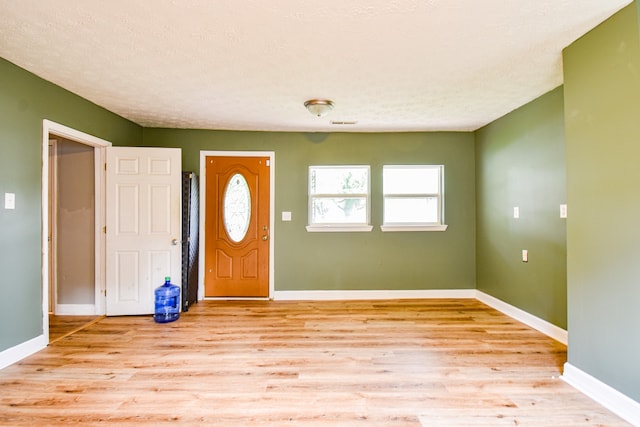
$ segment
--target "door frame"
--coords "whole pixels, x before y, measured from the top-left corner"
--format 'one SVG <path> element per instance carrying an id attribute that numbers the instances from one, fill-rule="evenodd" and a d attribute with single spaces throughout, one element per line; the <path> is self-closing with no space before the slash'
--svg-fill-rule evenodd
<path id="1" fill-rule="evenodd" d="M 204 291 L 205 263 L 205 240 L 206 196 L 207 192 L 206 183 L 206 157 L 268 157 L 270 163 L 269 170 L 270 178 L 269 223 L 270 236 L 269 243 L 269 291 L 267 299 L 273 299 L 275 285 L 274 280 L 274 269 L 275 261 L 274 250 L 275 230 L 274 226 L 275 220 L 275 152 L 271 151 L 200 151 L 200 175 L 199 179 L 200 195 L 200 217 L 199 232 L 200 236 L 199 243 L 199 270 L 198 293 L 198 300 L 205 300 Z M 263 300 L 266 298 L 208 297 L 205 299 L 233 300 Z"/>
<path id="2" fill-rule="evenodd" d="M 56 231 L 52 225 L 57 223 L 58 186 L 57 177 L 57 155 L 51 156 L 52 151 L 57 152 L 58 139 L 49 133 L 48 156 L 48 197 L 48 216 L 46 219 L 48 228 L 47 233 L 49 255 L 47 263 L 48 270 L 48 310 L 56 315 L 57 295 L 57 244 Z"/>
<path id="3" fill-rule="evenodd" d="M 43 122 L 42 147 L 42 279 L 43 334 L 48 344 L 49 338 L 49 321 L 48 317 L 49 301 L 49 250 L 48 246 L 49 222 L 49 135 L 55 135 L 82 144 L 94 147 L 95 201 L 95 315 L 104 315 L 106 306 L 105 289 L 105 236 L 102 231 L 105 223 L 105 185 L 104 178 L 105 148 L 113 144 L 110 142 L 44 118 Z"/>

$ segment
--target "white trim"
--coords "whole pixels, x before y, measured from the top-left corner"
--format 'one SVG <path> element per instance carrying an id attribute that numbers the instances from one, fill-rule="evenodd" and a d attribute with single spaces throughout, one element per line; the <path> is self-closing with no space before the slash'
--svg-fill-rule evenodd
<path id="1" fill-rule="evenodd" d="M 95 304 L 55 304 L 55 315 L 97 315 Z"/>
<path id="2" fill-rule="evenodd" d="M 640 403 L 637 402 L 606 384 L 567 362 L 564 366 L 564 372 L 561 379 L 584 394 L 633 425 L 640 426 Z"/>
<path id="3" fill-rule="evenodd" d="M 1 352 L 0 353 L 0 370 L 19 361 L 45 348 L 48 343 L 48 335 L 47 337 L 43 334 L 30 340 L 15 346 L 9 348 Z"/>
<path id="4" fill-rule="evenodd" d="M 112 143 L 103 139 L 94 136 L 74 129 L 58 123 L 45 119 L 43 121 L 44 135 L 48 138 L 48 134 L 50 133 L 78 142 L 96 147 L 102 147 L 111 146 Z"/>
<path id="5" fill-rule="evenodd" d="M 95 171 L 96 187 L 95 203 L 96 217 L 96 225 L 95 229 L 96 237 L 96 260 L 95 277 L 96 283 L 94 312 L 100 310 L 94 314 L 104 314 L 105 303 L 104 298 L 104 239 L 101 231 L 103 222 L 104 198 L 104 174 L 99 166 L 99 161 L 104 158 L 103 153 L 104 148 L 112 145 L 110 142 L 49 120 L 43 119 L 42 163 L 42 250 L 42 283 L 43 339 L 46 344 L 49 340 L 49 319 L 47 314 L 49 310 L 49 258 L 48 240 L 49 228 L 48 224 L 49 216 L 48 208 L 49 202 L 48 192 L 49 182 L 49 139 L 51 134 L 94 147 L 95 160 L 97 167 Z"/>
<path id="6" fill-rule="evenodd" d="M 307 225 L 306 228 L 307 232 L 370 232 L 374 227 L 370 225 L 352 226 L 342 226 L 330 225 L 326 226 L 316 225 Z"/>
<path id="7" fill-rule="evenodd" d="M 41 258 L 42 304 L 42 311 L 43 333 L 45 343 L 49 342 L 49 320 L 48 316 L 50 295 L 49 294 L 49 244 L 48 240 L 49 230 L 49 137 L 49 124 L 48 120 L 43 120 L 43 127 L 42 169 L 41 202 L 42 217 L 41 230 L 42 248 L 41 252 L 42 260 Z"/>
<path id="8" fill-rule="evenodd" d="M 300 291 L 276 291 L 274 294 L 274 300 L 282 301 L 311 300 L 319 301 L 326 300 L 373 300 L 396 299 L 436 299 L 453 298 L 470 299 L 475 298 L 475 289 L 454 289 L 452 290 L 330 290 Z"/>
<path id="9" fill-rule="evenodd" d="M 47 275 L 49 281 L 48 286 L 49 293 L 47 308 L 48 311 L 54 311 L 57 298 L 57 252 L 58 240 L 56 234 L 55 224 L 57 224 L 58 184 L 57 173 L 57 161 L 53 163 L 52 158 L 56 158 L 58 140 L 49 136 L 47 159 L 48 165 L 48 185 L 47 190 L 48 198 L 47 212 L 49 215 L 47 219 L 47 238 L 51 237 L 47 249 L 50 251 L 47 263 L 48 270 Z M 54 229 L 50 230 L 53 224 Z"/>
<path id="10" fill-rule="evenodd" d="M 405 164 L 399 165 L 382 165 L 383 192 L 383 224 L 381 228 L 383 232 L 388 231 L 446 231 L 446 224 L 442 230 L 432 229 L 411 229 L 415 224 L 386 222 L 386 213 L 384 212 L 386 205 L 386 200 L 396 198 L 407 198 L 412 199 L 416 198 L 435 197 L 437 200 L 437 224 L 442 224 L 444 220 L 444 165 L 422 164 Z M 438 193 L 416 193 L 412 194 L 398 193 L 387 193 L 385 190 L 385 182 L 387 177 L 385 171 L 401 170 L 402 169 L 410 169 L 426 171 L 438 170 Z M 395 226 L 405 226 L 410 229 L 391 229 Z"/>
<path id="11" fill-rule="evenodd" d="M 527 312 L 487 294 L 477 289 L 476 296 L 478 300 L 508 316 L 513 318 L 566 345 L 568 344 L 568 335 L 567 331 L 550 323 Z"/>
<path id="12" fill-rule="evenodd" d="M 96 281 L 94 303 L 95 301 L 94 315 L 102 315 L 106 314 L 106 234 L 103 228 L 106 224 L 106 173 L 105 169 L 106 161 L 106 147 L 94 150 L 95 186 L 95 195 L 96 199 L 95 204 L 95 244 L 97 245 L 95 259 L 95 275 Z"/>
<path id="13" fill-rule="evenodd" d="M 269 228 L 270 232 L 269 247 L 269 294 L 268 298 L 270 299 L 274 293 L 275 287 L 275 276 L 274 272 L 275 260 L 275 193 L 275 151 L 200 151 L 200 176 L 199 178 L 200 198 L 199 204 L 200 208 L 199 220 L 200 225 L 199 254 L 199 269 L 198 300 L 205 300 L 204 291 L 204 280 L 205 274 L 204 270 L 205 256 L 205 218 L 206 196 L 206 156 L 231 157 L 269 157 L 270 181 L 270 205 L 269 209 L 270 223 Z"/>
<path id="14" fill-rule="evenodd" d="M 381 231 L 386 232 L 414 232 L 418 231 L 420 232 L 424 231 L 428 232 L 435 231 L 447 231 L 448 225 L 443 224 L 441 225 L 435 225 L 423 226 L 415 225 L 417 226 L 403 225 L 381 225 L 380 227 Z"/>
<path id="15" fill-rule="evenodd" d="M 307 231 L 312 232 L 338 232 L 353 231 L 357 232 L 370 231 L 373 227 L 369 225 L 371 221 L 371 166 L 367 164 L 335 165 L 326 165 L 309 165 L 307 179 Z M 366 220 L 359 223 L 345 223 L 340 221 L 335 223 L 319 223 L 314 221 L 313 208 L 313 203 L 314 199 L 336 198 L 343 198 L 348 196 L 354 198 L 364 198 L 366 201 Z M 366 193 L 361 193 L 337 194 L 321 192 L 312 194 L 312 172 L 323 170 L 345 171 L 351 174 L 352 171 L 366 171 L 367 184 Z M 361 229 L 364 227 L 370 227 L 369 230 Z"/>

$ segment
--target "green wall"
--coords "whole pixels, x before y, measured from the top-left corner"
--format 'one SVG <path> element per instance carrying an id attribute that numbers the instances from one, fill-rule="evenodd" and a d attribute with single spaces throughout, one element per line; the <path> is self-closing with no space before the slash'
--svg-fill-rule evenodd
<path id="1" fill-rule="evenodd" d="M 4 192 L 16 193 L 16 210 L 6 210 L 3 203 L 0 209 L 0 271 L 2 275 L 0 282 L 0 293 L 3 303 L 0 312 L 0 351 L 25 342 L 42 334 L 42 322 L 41 235 L 42 139 L 43 119 L 47 119 L 111 141 L 134 145 L 142 139 L 142 128 L 31 74 L 0 58 L 0 183 L 0 197 L 4 202 Z"/>
<path id="2" fill-rule="evenodd" d="M 472 133 L 405 133 L 371 134 L 343 133 L 320 134 L 217 131 L 162 129 L 144 129 L 143 145 L 182 148 L 184 169 L 198 172 L 200 150 L 247 150 L 275 152 L 275 251 L 275 290 L 302 290 L 473 289 L 475 285 L 475 229 L 474 138 Z M 308 233 L 305 229 L 307 222 L 307 184 L 308 166 L 321 164 L 367 164 L 371 166 L 372 217 L 373 231 L 368 233 Z M 379 228 L 382 220 L 381 174 L 383 164 L 422 164 L 445 164 L 445 220 L 449 227 L 445 232 L 410 232 L 382 233 Z M 292 211 L 292 222 L 280 222 L 281 211 Z"/>
<path id="3" fill-rule="evenodd" d="M 560 204 L 566 203 L 564 122 L 563 109 L 563 93 L 560 87 L 507 115 L 476 132 L 477 242 L 477 288 L 491 295 L 556 325 L 566 329 L 566 220 L 559 217 Z M 529 250 L 529 262 L 522 262 L 522 249 Z M 513 209 L 516 205 L 520 210 L 520 219 L 513 218 Z"/>
<path id="4" fill-rule="evenodd" d="M 637 7 L 634 3 L 564 50 L 565 85 L 474 133 L 322 134 L 145 129 L 0 59 L 0 193 L 16 193 L 16 210 L 0 209 L 0 293 L 5 303 L 0 311 L 0 352 L 42 334 L 41 269 L 41 169 L 42 119 L 48 119 L 121 145 L 182 147 L 184 170 L 199 170 L 199 150 L 255 150 L 276 152 L 275 278 L 277 290 L 372 289 L 471 289 L 475 287 L 569 331 L 569 363 L 640 402 L 640 341 L 636 339 L 640 316 L 640 265 L 636 260 L 640 255 L 640 200 L 638 196 L 640 144 L 640 49 Z M 369 164 L 372 168 L 372 221 L 376 228 L 370 233 L 306 233 L 307 168 L 310 164 Z M 445 164 L 447 232 L 382 233 L 379 228 L 381 220 L 381 166 L 394 163 L 430 163 Z M 565 202 L 565 176 L 569 219 L 559 219 L 559 204 Z M 293 211 L 292 222 L 280 222 L 280 211 Z M 519 260 L 522 248 L 531 251 L 529 264 Z M 521 207 L 521 220 L 512 219 L 513 206 Z M 566 168 L 562 137 L 566 132 Z M 566 246 L 562 238 L 566 226 Z"/>
<path id="5" fill-rule="evenodd" d="M 567 260 L 568 288 L 569 363 L 640 402 L 640 340 L 637 335 L 640 324 L 640 190 L 640 65 L 640 49 L 637 7 L 635 2 L 564 50 L 566 143 L 567 147 L 567 194 L 569 207 Z"/>

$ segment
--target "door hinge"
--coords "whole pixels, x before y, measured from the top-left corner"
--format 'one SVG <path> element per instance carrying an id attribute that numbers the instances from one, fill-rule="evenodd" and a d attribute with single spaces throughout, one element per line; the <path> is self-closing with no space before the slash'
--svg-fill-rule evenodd
<path id="1" fill-rule="evenodd" d="M 104 226 L 103 229 L 103 233 L 106 234 L 107 230 L 106 226 Z"/>
<path id="2" fill-rule="evenodd" d="M 270 159 L 267 159 L 266 162 L 266 166 L 269 167 L 270 167 Z"/>

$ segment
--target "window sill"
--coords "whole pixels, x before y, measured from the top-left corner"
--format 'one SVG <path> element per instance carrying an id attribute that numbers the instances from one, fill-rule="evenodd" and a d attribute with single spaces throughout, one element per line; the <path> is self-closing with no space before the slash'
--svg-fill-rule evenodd
<path id="1" fill-rule="evenodd" d="M 329 226 L 319 226 L 306 226 L 307 232 L 370 232 L 374 227 L 370 225 L 354 226 L 337 226 L 333 225 Z"/>
<path id="2" fill-rule="evenodd" d="M 417 226 L 407 225 L 383 225 L 380 227 L 382 232 L 422 232 L 441 231 L 445 231 L 449 226 L 444 224 L 442 225 L 435 225 L 423 226 L 415 225 Z"/>

